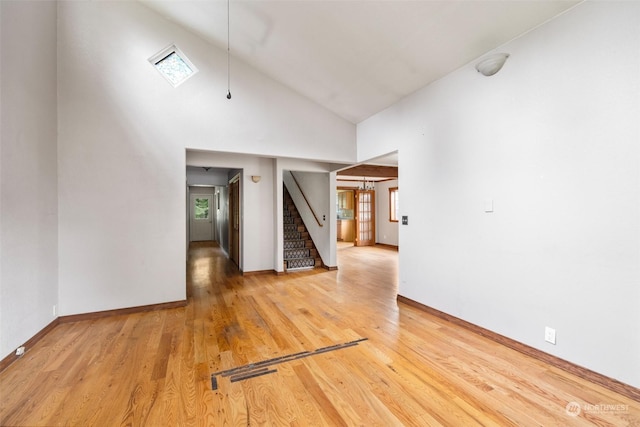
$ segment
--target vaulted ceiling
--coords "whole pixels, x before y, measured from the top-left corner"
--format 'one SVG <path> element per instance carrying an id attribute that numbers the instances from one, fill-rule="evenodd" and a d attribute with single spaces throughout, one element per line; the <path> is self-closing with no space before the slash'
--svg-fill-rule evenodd
<path id="1" fill-rule="evenodd" d="M 375 1 L 309 0 L 261 1 L 229 0 L 230 42 L 233 61 L 241 60 L 351 122 L 357 123 L 395 103 L 402 98 L 470 62 L 574 6 L 577 0 L 527 0 L 509 1 L 483 0 Z M 211 1 L 139 0 L 145 5 L 222 49 L 227 49 L 227 1 Z"/>

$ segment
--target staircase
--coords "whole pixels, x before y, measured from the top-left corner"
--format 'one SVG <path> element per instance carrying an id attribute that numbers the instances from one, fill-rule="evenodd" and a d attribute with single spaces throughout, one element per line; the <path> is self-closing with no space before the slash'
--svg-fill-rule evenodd
<path id="1" fill-rule="evenodd" d="M 322 261 L 293 201 L 285 186 L 283 195 L 284 205 L 283 213 L 284 237 L 284 270 L 287 271 L 309 269 L 322 266 Z"/>

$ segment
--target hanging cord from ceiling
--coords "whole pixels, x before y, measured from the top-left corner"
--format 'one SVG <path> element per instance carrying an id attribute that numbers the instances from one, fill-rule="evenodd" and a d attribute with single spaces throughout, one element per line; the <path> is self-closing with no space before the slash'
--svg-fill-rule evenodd
<path id="1" fill-rule="evenodd" d="M 227 72 L 228 76 L 228 88 L 226 97 L 230 100 L 232 96 L 231 97 L 230 86 L 230 0 L 227 0 L 227 62 L 228 68 Z"/>

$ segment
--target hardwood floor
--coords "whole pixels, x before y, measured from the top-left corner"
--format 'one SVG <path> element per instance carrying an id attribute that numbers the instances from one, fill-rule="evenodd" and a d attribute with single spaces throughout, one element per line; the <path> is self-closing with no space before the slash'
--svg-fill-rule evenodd
<path id="1" fill-rule="evenodd" d="M 280 276 L 262 275 L 241 276 L 217 247 L 199 244 L 192 246 L 188 266 L 188 302 L 187 307 L 60 324 L 0 375 L 0 425 L 137 426 L 243 426 L 247 425 L 414 426 L 640 426 L 640 403 L 531 358 L 396 300 L 397 251 L 371 247 L 338 246 L 338 271 L 313 270 Z M 278 372 L 233 382 L 229 376 L 215 375 L 218 389 L 212 390 L 211 373 L 352 341 L 368 338 L 354 345 L 269 365 Z"/>

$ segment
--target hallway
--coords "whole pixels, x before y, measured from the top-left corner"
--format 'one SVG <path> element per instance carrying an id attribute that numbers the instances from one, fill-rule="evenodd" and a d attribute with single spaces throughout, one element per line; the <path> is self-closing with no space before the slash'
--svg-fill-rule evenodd
<path id="1" fill-rule="evenodd" d="M 182 308 L 124 315 L 81 322 L 61 324 L 0 375 L 0 425 L 132 425 L 136 426 L 299 425 L 433 426 L 634 425 L 640 424 L 640 404 L 404 304 L 397 304 L 397 251 L 376 247 L 341 247 L 338 251 L 339 271 L 317 269 L 279 276 L 265 274 L 242 276 L 214 243 L 196 243 L 191 246 L 188 264 L 188 305 Z M 212 373 L 300 353 L 309 356 L 269 365 L 270 373 L 233 382 L 230 376 L 214 375 L 217 390 L 212 390 Z M 624 410 L 571 416 L 566 411 L 568 402 L 618 404 Z M 308 355 L 315 350 L 367 338 L 352 346 Z"/>

